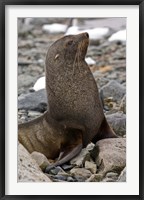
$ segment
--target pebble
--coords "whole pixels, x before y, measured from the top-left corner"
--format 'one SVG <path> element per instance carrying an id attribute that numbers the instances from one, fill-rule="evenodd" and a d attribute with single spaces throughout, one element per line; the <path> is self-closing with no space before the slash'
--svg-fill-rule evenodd
<path id="1" fill-rule="evenodd" d="M 70 174 L 74 176 L 76 178 L 81 177 L 79 178 L 85 179 L 89 178 L 92 174 L 90 171 L 84 168 L 74 168 L 70 170 Z"/>
<path id="2" fill-rule="evenodd" d="M 85 169 L 87 169 L 91 171 L 91 173 L 95 174 L 97 170 L 97 168 L 96 164 L 92 162 L 86 161 L 85 164 Z"/>

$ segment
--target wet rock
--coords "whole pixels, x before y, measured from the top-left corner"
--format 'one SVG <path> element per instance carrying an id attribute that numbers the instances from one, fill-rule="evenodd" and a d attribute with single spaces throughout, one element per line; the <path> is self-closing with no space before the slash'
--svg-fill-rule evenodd
<path id="1" fill-rule="evenodd" d="M 124 87 L 116 81 L 114 80 L 111 81 L 107 84 L 101 88 L 100 93 L 100 94 L 103 98 L 104 99 L 109 97 L 113 97 L 113 101 L 120 102 L 124 95 L 126 91 L 125 92 L 125 87 Z"/>
<path id="2" fill-rule="evenodd" d="M 75 177 L 78 181 L 83 181 L 90 177 L 92 174 L 90 171 L 84 168 L 74 168 L 70 170 L 70 174 Z"/>
<path id="3" fill-rule="evenodd" d="M 120 110 L 124 112 L 125 114 L 126 112 L 126 96 L 125 94 L 121 101 L 120 106 Z"/>
<path id="4" fill-rule="evenodd" d="M 101 174 L 93 174 L 90 176 L 91 177 L 87 179 L 86 182 L 98 182 L 102 181 L 103 175 Z"/>
<path id="5" fill-rule="evenodd" d="M 118 136 L 122 136 L 126 134 L 126 115 L 122 113 L 118 112 L 119 113 L 116 113 L 109 115 L 106 116 L 108 122 Z"/>
<path id="6" fill-rule="evenodd" d="M 46 167 L 50 165 L 50 164 L 48 160 L 44 154 L 43 154 L 35 151 L 31 153 L 31 157 L 35 160 L 40 168 L 44 171 Z"/>
<path id="7" fill-rule="evenodd" d="M 91 173 L 95 174 L 97 170 L 97 168 L 96 164 L 92 162 L 86 161 L 85 164 L 85 169 L 87 169 L 91 171 Z"/>
<path id="8" fill-rule="evenodd" d="M 111 172 L 120 173 L 123 168 L 125 167 L 126 163 L 126 139 L 124 138 L 111 138 L 107 139 L 104 139 L 97 142 L 94 150 L 93 157 L 95 152 L 95 160 L 98 168 L 97 173 L 104 174 Z"/>
<path id="9" fill-rule="evenodd" d="M 118 182 L 126 182 L 126 166 L 121 173 L 118 179 Z"/>
<path id="10" fill-rule="evenodd" d="M 32 159 L 32 158 L 26 149 L 19 143 L 18 146 L 18 182 L 51 182 L 51 180 L 44 174 L 43 173 L 34 159 Z"/>
<path id="11" fill-rule="evenodd" d="M 39 90 L 39 91 L 24 95 L 19 96 L 18 101 L 18 109 L 31 110 L 39 111 L 40 112 L 44 112 L 47 108 L 47 101 L 46 92 L 43 88 L 43 90 Z"/>

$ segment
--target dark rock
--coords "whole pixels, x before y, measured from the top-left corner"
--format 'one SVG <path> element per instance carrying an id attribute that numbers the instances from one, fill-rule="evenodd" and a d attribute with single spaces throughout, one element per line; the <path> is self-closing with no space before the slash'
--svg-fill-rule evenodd
<path id="1" fill-rule="evenodd" d="M 116 81 L 113 80 L 111 81 L 107 84 L 101 88 L 100 93 L 101 97 L 103 97 L 103 99 L 111 97 L 113 98 L 113 101 L 120 102 L 124 95 L 126 91 L 125 92 L 125 87 L 124 87 Z"/>
<path id="2" fill-rule="evenodd" d="M 39 91 L 24 95 L 19 96 L 18 101 L 18 109 L 31 110 L 39 111 L 40 112 L 44 112 L 47 108 L 47 103 L 46 90 L 44 89 L 40 90 Z"/>
<path id="3" fill-rule="evenodd" d="M 69 170 L 73 168 L 73 165 L 64 164 L 60 167 L 62 167 L 62 169 L 67 170 Z"/>
<path id="4" fill-rule="evenodd" d="M 53 167 L 53 168 L 49 170 L 49 174 L 56 175 L 61 172 L 63 173 L 64 172 L 60 166 L 56 166 L 58 167 Z M 59 175 L 61 175 L 60 173 Z"/>
<path id="5" fill-rule="evenodd" d="M 118 113 L 120 112 L 112 114 L 106 116 L 108 122 L 118 136 L 122 136 L 126 134 L 126 115 L 122 113 Z"/>

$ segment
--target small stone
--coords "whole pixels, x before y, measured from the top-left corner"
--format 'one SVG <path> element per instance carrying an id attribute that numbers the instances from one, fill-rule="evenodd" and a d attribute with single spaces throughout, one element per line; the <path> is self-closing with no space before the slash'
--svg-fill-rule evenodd
<path id="1" fill-rule="evenodd" d="M 92 174 L 90 171 L 84 168 L 74 168 L 70 170 L 70 174 L 74 176 L 75 177 L 80 176 L 81 178 L 82 176 L 84 180 L 85 179 L 89 178 Z"/>
<path id="2" fill-rule="evenodd" d="M 28 113 L 28 117 L 30 117 L 35 118 L 40 116 L 41 114 L 42 116 L 42 113 L 35 111 L 29 111 Z"/>
<path id="3" fill-rule="evenodd" d="M 62 168 L 60 166 L 54 167 L 48 172 L 53 175 L 57 175 L 58 173 L 63 172 Z"/>
<path id="4" fill-rule="evenodd" d="M 118 178 L 118 173 L 110 172 L 109 172 L 106 174 L 106 178 L 109 178 L 114 180 L 115 182 Z"/>
<path id="5" fill-rule="evenodd" d="M 77 183 L 78 182 L 85 182 L 87 178 L 82 176 L 77 175 L 75 176 L 74 177 Z"/>
<path id="6" fill-rule="evenodd" d="M 72 165 L 64 164 L 60 167 L 62 167 L 62 169 L 67 170 L 69 170 L 73 168 L 73 166 Z"/>
<path id="7" fill-rule="evenodd" d="M 34 151 L 34 152 L 31 153 L 31 156 L 37 163 L 42 170 L 46 170 L 44 169 L 49 165 L 51 164 L 49 162 L 45 155 L 39 152 Z"/>
<path id="8" fill-rule="evenodd" d="M 69 182 L 75 182 L 76 180 L 70 176 L 67 178 L 68 183 Z"/>
<path id="9" fill-rule="evenodd" d="M 102 181 L 103 175 L 101 174 L 93 174 L 90 176 L 91 177 L 87 179 L 86 182 L 98 182 Z"/>
<path id="10" fill-rule="evenodd" d="M 89 170 L 94 174 L 96 173 L 97 169 L 97 168 L 96 164 L 88 161 L 86 161 L 85 164 L 85 168 Z"/>
<path id="11" fill-rule="evenodd" d="M 107 177 L 103 179 L 102 182 L 114 182 L 116 181 L 112 178 L 109 178 Z"/>

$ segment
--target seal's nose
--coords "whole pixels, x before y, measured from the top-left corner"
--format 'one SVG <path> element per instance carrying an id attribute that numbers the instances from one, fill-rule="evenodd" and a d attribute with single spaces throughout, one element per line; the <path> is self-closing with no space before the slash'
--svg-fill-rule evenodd
<path id="1" fill-rule="evenodd" d="M 85 35 L 88 39 L 89 38 L 89 34 L 86 32 L 85 31 Z"/>

